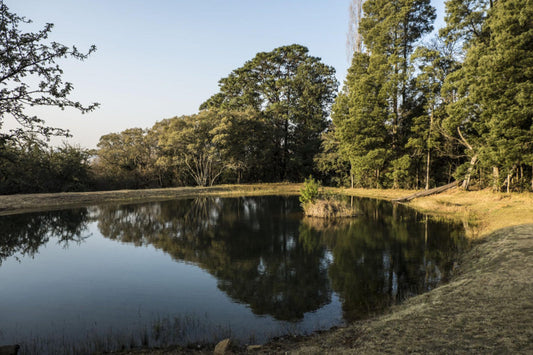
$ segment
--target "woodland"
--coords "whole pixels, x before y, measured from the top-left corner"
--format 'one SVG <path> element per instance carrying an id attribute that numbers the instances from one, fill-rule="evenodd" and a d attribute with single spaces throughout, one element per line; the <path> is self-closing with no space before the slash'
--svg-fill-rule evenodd
<path id="1" fill-rule="evenodd" d="M 86 105 L 68 99 L 73 87 L 71 83 L 63 82 L 57 60 L 63 58 L 85 60 L 96 48 L 84 52 L 57 43 L 45 44 L 52 27 L 50 23 L 38 33 L 25 33 L 21 28 L 28 20 L 11 12 L 2 2 L 0 6 L 0 125 L 9 117 L 19 121 L 20 128 L 0 132 L 0 194 L 163 187 L 287 181 L 300 182 L 311 175 L 327 185 L 373 188 L 427 189 L 460 180 L 464 189 L 490 189 L 504 192 L 533 191 L 533 2 L 529 0 L 446 0 L 445 27 L 433 32 L 436 13 L 429 0 L 353 0 L 349 37 L 351 64 L 342 86 L 336 81 L 334 68 L 309 54 L 308 48 L 294 44 L 259 53 L 219 81 L 219 92 L 200 104 L 198 114 L 162 119 L 149 128 L 132 128 L 102 136 L 95 151 L 66 144 L 60 147 L 51 147 L 47 140 L 53 135 L 68 135 L 68 131 L 47 126 L 43 120 L 25 113 L 27 107 L 37 105 L 72 107 L 85 113 L 97 109 L 98 103 Z M 39 84 L 26 80 L 28 76 L 39 77 Z"/>

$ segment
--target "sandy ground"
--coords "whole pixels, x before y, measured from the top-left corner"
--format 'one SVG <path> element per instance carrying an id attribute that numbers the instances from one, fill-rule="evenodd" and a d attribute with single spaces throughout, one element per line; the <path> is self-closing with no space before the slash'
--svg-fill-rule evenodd
<path id="1" fill-rule="evenodd" d="M 344 328 L 335 329 L 306 337 L 288 337 L 275 340 L 253 350 L 235 346 L 229 347 L 228 352 L 269 354 L 274 353 L 306 354 L 327 353 L 335 354 L 344 353 L 371 354 L 391 353 L 398 354 L 410 353 L 499 354 L 533 354 L 533 194 L 493 194 L 489 192 L 466 192 L 457 190 L 413 201 L 410 205 L 420 210 L 462 220 L 471 228 L 471 237 L 475 239 L 473 248 L 462 256 L 452 280 L 428 293 L 409 299 L 404 304 L 391 308 L 387 313 L 372 319 L 354 323 Z M 48 194 L 0 196 L 0 215 L 25 211 L 118 201 L 152 200 L 213 194 L 218 196 L 297 193 L 300 185 L 282 184 L 219 186 L 211 189 L 201 188 L 189 188 L 66 194 Z M 408 195 L 410 191 L 341 190 L 345 194 L 390 199 Z M 213 353 L 213 348 L 201 349 L 169 348 L 129 351 L 123 353 L 144 354 Z"/>

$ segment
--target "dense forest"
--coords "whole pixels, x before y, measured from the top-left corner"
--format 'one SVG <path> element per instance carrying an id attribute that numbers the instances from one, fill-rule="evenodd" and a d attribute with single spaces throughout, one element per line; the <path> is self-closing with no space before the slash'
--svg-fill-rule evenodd
<path id="1" fill-rule="evenodd" d="M 334 69 L 311 55 L 306 47 L 295 44 L 260 53 L 219 81 L 219 92 L 206 100 L 194 115 L 162 119 L 149 129 L 133 128 L 102 136 L 95 151 L 66 145 L 59 148 L 48 147 L 45 138 L 66 132 L 48 127 L 40 119 L 22 114 L 25 104 L 70 106 L 86 112 L 96 108 L 97 104 L 85 106 L 67 99 L 73 85 L 63 82 L 52 59 L 67 57 L 85 59 L 95 48 L 85 53 L 56 44 L 36 54 L 34 48 L 50 32 L 51 26 L 36 34 L 21 34 L 17 25 L 25 19 L 13 14 L 2 4 L 0 51 L 5 54 L 0 61 L 0 124 L 8 114 L 14 116 L 24 128 L 0 134 L 0 193 L 136 188 L 284 181 L 300 182 L 310 174 L 331 185 L 380 188 L 430 188 L 455 180 L 462 181 L 464 188 L 491 188 L 495 191 L 533 191 L 533 3 L 529 0 L 446 0 L 445 27 L 434 33 L 435 10 L 428 0 L 354 0 L 352 5 L 351 64 L 340 93 Z M 26 68 L 44 76 L 37 98 L 23 80 Z M 44 62 L 32 57 L 53 58 Z M 26 65 L 28 60 L 41 71 Z"/>

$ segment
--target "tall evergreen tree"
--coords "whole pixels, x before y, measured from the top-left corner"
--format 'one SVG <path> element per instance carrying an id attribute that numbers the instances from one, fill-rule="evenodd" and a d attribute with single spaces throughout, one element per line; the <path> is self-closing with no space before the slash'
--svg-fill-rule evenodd
<path id="1" fill-rule="evenodd" d="M 339 150 L 342 156 L 346 157 L 350 162 L 351 167 L 352 185 L 367 186 L 372 185 L 379 186 L 381 172 L 389 153 L 386 148 L 388 138 L 383 116 L 387 116 L 387 102 L 379 95 L 385 79 L 379 76 L 380 72 L 370 72 L 370 58 L 367 54 L 355 52 L 348 74 L 344 90 L 338 97 L 333 108 L 332 117 L 339 143 Z"/>
<path id="2" fill-rule="evenodd" d="M 448 107 L 449 118 L 445 123 L 450 131 L 457 131 L 458 137 L 464 144 L 471 158 L 463 186 L 467 188 L 474 163 L 479 159 L 482 168 L 493 170 L 493 185 L 498 191 L 502 184 L 500 172 L 506 177 L 505 182 L 508 192 L 511 187 L 511 175 L 524 164 L 532 165 L 532 121 L 533 89 L 531 68 L 533 63 L 533 32 L 531 19 L 533 15 L 531 0 L 501 0 L 496 2 L 479 2 L 487 7 L 482 15 L 482 6 L 475 18 L 484 19 L 483 23 L 466 44 L 466 56 L 461 68 L 448 77 L 445 89 L 453 93 L 456 98 Z"/>
<path id="3" fill-rule="evenodd" d="M 339 115 L 333 118 L 339 132 L 339 138 L 344 147 L 351 146 L 346 153 L 351 155 L 352 168 L 361 173 L 366 170 L 374 170 L 378 181 L 384 177 L 382 170 L 387 169 L 386 175 L 395 188 L 406 182 L 411 160 L 405 149 L 410 132 L 413 118 L 419 115 L 420 105 L 417 104 L 415 88 L 413 84 L 413 67 L 410 57 L 418 40 L 426 33 L 432 30 L 432 24 L 435 17 L 435 10 L 430 5 L 430 0 L 399 0 L 395 1 L 375 0 L 366 0 L 363 5 L 364 15 L 360 22 L 359 28 L 367 54 L 354 53 L 351 70 L 351 77 L 347 78 L 344 94 L 347 107 L 343 112 L 338 106 Z M 363 147 L 368 144 L 376 146 L 374 148 Z M 360 141 L 353 138 L 360 135 Z"/>
<path id="4" fill-rule="evenodd" d="M 411 129 L 411 133 L 408 139 L 407 147 L 413 150 L 412 156 L 417 157 L 423 157 L 425 174 L 425 190 L 429 189 L 431 178 L 431 167 L 433 160 L 439 156 L 444 156 L 450 153 L 444 150 L 443 138 L 439 127 L 445 113 L 445 101 L 441 94 L 442 86 L 447 75 L 454 68 L 456 64 L 455 60 L 449 55 L 449 47 L 437 40 L 432 42 L 430 46 L 424 47 L 418 47 L 413 54 L 412 59 L 417 65 L 418 74 L 415 80 L 417 92 L 419 96 L 419 102 L 422 106 L 421 115 L 414 118 Z M 442 178 L 434 177 L 433 179 L 437 182 Z"/>

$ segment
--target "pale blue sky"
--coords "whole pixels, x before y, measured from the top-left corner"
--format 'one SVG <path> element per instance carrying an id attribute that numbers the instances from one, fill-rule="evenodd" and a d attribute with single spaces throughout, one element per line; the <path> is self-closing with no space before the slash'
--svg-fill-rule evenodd
<path id="1" fill-rule="evenodd" d="M 102 107 L 84 116 L 73 110 L 37 109 L 38 115 L 50 125 L 69 129 L 74 137 L 67 142 L 89 148 L 95 148 L 101 135 L 134 127 L 148 128 L 161 119 L 197 112 L 199 105 L 218 90 L 218 80 L 242 65 L 259 51 L 269 51 L 279 46 L 297 43 L 308 47 L 311 55 L 320 57 L 324 63 L 336 68 L 338 81 L 343 82 L 348 65 L 345 48 L 349 0 L 141 0 L 3 0 L 10 10 L 33 20 L 32 29 L 41 28 L 47 21 L 55 24 L 51 39 L 67 45 L 75 44 L 79 49 L 87 49 L 93 43 L 99 49 L 85 62 L 70 60 L 60 62 L 65 71 L 64 78 L 74 84 L 74 98 L 84 103 L 99 102 Z M 438 9 L 438 22 L 442 22 L 443 0 L 431 0 Z M 58 145 L 63 139 L 57 139 L 52 142 Z"/>

